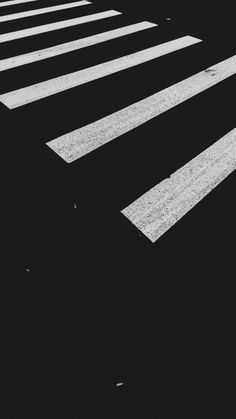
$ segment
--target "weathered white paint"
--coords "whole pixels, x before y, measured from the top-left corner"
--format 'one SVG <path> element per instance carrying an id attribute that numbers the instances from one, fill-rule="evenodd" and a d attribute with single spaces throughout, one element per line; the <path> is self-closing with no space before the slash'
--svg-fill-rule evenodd
<path id="1" fill-rule="evenodd" d="M 6 59 L 0 60 L 0 71 L 2 71 L 21 66 L 27 64 L 50 58 L 56 56 L 67 53 L 97 44 L 134 33 L 151 28 L 157 26 L 157 24 L 145 21 L 139 23 L 126 26 L 113 30 L 108 31 L 83 38 L 66 43 L 61 44 L 51 47 L 12 57 Z"/>
<path id="2" fill-rule="evenodd" d="M 52 95 L 72 88 L 118 72 L 154 59 L 161 56 L 178 50 L 194 44 L 201 41 L 198 39 L 190 36 L 186 36 L 147 49 L 100 64 L 52 79 L 20 89 L 6 93 L 0 96 L 0 101 L 5 104 L 8 108 L 13 109 Z"/>
<path id="3" fill-rule="evenodd" d="M 68 163 L 72 162 L 139 126 L 198 94 L 222 81 L 236 73 L 236 55 L 233 56 L 207 69 L 196 74 L 142 100 L 105 117 L 48 142 L 47 145 L 63 159 Z"/>
<path id="4" fill-rule="evenodd" d="M 107 18 L 115 16 L 122 14 L 123 13 L 113 10 L 108 10 L 108 11 L 96 13 L 90 15 L 82 16 L 75 18 L 47 24 L 25 29 L 12 32 L 6 33 L 0 35 L 0 43 L 6 42 L 31 36 L 38 35 L 42 33 L 46 33 L 52 31 L 58 30 L 90 22 Z"/>
<path id="5" fill-rule="evenodd" d="M 35 1 L 39 1 L 37 0 L 12 0 L 8 1 L 5 1 L 0 3 L 0 7 L 9 6 L 25 3 L 33 2 Z"/>
<path id="6" fill-rule="evenodd" d="M 91 2 L 84 0 L 80 0 L 82 1 L 78 1 L 70 3 L 59 5 L 53 6 L 37 9 L 21 12 L 11 14 L 2 16 L 0 16 L 0 22 L 3 22 L 15 20 L 43 14 L 73 8 L 86 5 L 91 4 Z"/>
<path id="7" fill-rule="evenodd" d="M 231 173 L 236 169 L 236 129 L 234 129 L 227 134 L 200 154 L 163 181 L 147 192 L 122 211 L 123 214 L 146 236 L 153 242 L 159 238 L 208 194 Z"/>

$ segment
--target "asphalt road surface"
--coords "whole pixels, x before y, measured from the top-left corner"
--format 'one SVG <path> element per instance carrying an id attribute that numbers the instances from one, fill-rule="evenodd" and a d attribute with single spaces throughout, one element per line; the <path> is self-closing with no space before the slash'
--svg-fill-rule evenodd
<path id="1" fill-rule="evenodd" d="M 3 323 L 8 326 L 8 337 L 2 339 L 8 361 L 7 371 L 11 403 L 7 405 L 7 418 L 29 417 L 36 418 L 96 419 L 106 417 L 121 419 L 145 418 L 203 418 L 234 417 L 235 371 L 234 361 L 236 345 L 235 322 L 236 271 L 235 258 L 235 133 L 227 149 L 220 149 L 211 166 L 203 158 L 203 166 L 191 166 L 190 175 L 197 170 L 193 185 L 184 196 L 185 170 L 176 184 L 178 201 L 185 208 L 185 201 L 196 188 L 194 206 L 177 221 L 171 186 L 167 188 L 166 212 L 172 211 L 172 226 L 153 242 L 121 212 L 165 179 L 171 184 L 172 175 L 213 145 L 235 129 L 235 37 L 233 8 L 226 4 L 174 2 L 93 1 L 88 4 L 2 21 L 2 16 L 73 3 L 60 0 L 39 0 L 0 7 L 0 106 L 2 141 L 4 232 L 4 249 L 3 265 L 7 269 L 2 279 Z M 48 145 L 61 137 L 62 155 L 66 141 L 73 159 L 69 163 Z M 56 24 L 78 18 L 86 20 L 58 29 Z M 215 177 L 203 176 L 203 169 L 222 180 L 216 185 Z M 142 22 L 152 22 L 149 28 L 131 26 Z M 181 38 L 191 37 L 191 45 L 183 46 Z M 110 10 L 117 10 L 120 14 L 103 17 Z M 211 189 L 199 202 L 198 196 Z M 76 72 L 73 81 L 66 76 Z M 159 201 L 154 199 L 153 214 Z M 78 40 L 87 38 L 83 46 Z M 89 140 L 96 146 L 89 149 Z M 32 27 L 36 33 L 28 36 Z M 153 95 L 154 105 L 148 101 Z M 217 64 L 225 62 L 224 69 Z"/>

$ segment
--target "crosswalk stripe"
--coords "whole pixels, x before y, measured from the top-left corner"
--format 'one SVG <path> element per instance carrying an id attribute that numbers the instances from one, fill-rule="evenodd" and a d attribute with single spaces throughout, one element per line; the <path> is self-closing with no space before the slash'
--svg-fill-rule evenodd
<path id="1" fill-rule="evenodd" d="M 65 28 L 74 26 L 107 18 L 115 16 L 122 14 L 123 13 L 115 10 L 108 10 L 108 11 L 96 13 L 90 15 L 82 16 L 75 18 L 61 21 L 49 24 L 42 25 L 17 31 L 6 33 L 0 35 L 0 43 L 6 42 L 27 37 L 44 33 Z"/>
<path id="2" fill-rule="evenodd" d="M 96 121 L 50 141 L 46 143 L 52 150 L 68 163 L 70 163 L 91 152 L 105 144 L 128 132 L 194 96 L 213 86 L 236 73 L 236 55 L 235 55 L 211 67 L 175 84 L 144 99 Z"/>
<path id="3" fill-rule="evenodd" d="M 130 205 L 121 211 L 140 231 L 154 243 L 158 239 L 218 185 L 231 173 L 236 169 L 236 129 L 234 129 L 227 134 L 211 146 L 174 173 L 169 178 L 164 180 L 139 198 Z"/>
<path id="4" fill-rule="evenodd" d="M 87 37 L 76 40 L 51 47 L 12 57 L 0 61 L 0 71 L 2 71 L 38 61 L 70 52 L 87 47 L 107 41 L 130 34 L 134 33 L 151 28 L 157 26 L 157 24 L 146 21 L 130 25 L 113 30 L 97 34 Z"/>
<path id="5" fill-rule="evenodd" d="M 113 60 L 58 77 L 36 84 L 0 95 L 0 101 L 5 104 L 8 108 L 12 109 L 38 100 L 66 90 L 118 72 L 154 59 L 161 56 L 202 41 L 198 39 L 190 36 L 186 36 L 169 42 L 162 44 Z"/>
<path id="6" fill-rule="evenodd" d="M 0 7 L 6 6 L 10 6 L 18 4 L 27 3 L 37 1 L 39 0 L 11 0 L 9 1 L 5 1 L 1 3 L 0 2 Z"/>
<path id="7" fill-rule="evenodd" d="M 4 22 L 28 17 L 33 16 L 59 11 L 73 8 L 86 5 L 91 4 L 91 2 L 86 0 L 81 0 L 74 2 L 60 5 L 52 6 L 44 8 L 31 10 L 23 12 L 16 13 L 3 16 L 0 16 L 0 22 Z"/>

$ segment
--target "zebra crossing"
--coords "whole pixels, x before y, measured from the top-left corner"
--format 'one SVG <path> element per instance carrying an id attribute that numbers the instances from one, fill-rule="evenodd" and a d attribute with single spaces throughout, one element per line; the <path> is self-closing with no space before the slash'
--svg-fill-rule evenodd
<path id="1" fill-rule="evenodd" d="M 105 12 L 97 13 L 85 16 L 67 20 L 49 24 L 42 25 L 40 26 L 7 33 L 0 36 L 0 43 L 2 43 L 10 41 L 40 34 L 50 32 L 48 31 L 60 30 L 63 28 L 74 26 L 94 21 L 101 19 L 112 17 L 121 14 L 116 11 L 111 10 Z"/>
<path id="2" fill-rule="evenodd" d="M 192 208 L 231 173 L 235 169 L 236 147 L 236 129 L 234 129 L 227 134 L 191 161 L 171 175 L 169 179 L 166 179 L 139 198 L 128 207 L 122 211 L 123 214 L 153 242 L 154 242 L 171 227 Z"/>
<path id="3" fill-rule="evenodd" d="M 70 163 L 110 141 L 137 127 L 151 119 L 197 94 L 230 76 L 236 73 L 236 56 L 219 63 L 215 66 L 161 91 L 156 94 L 106 117 L 87 126 L 79 129 L 49 142 L 48 145 L 61 157 L 68 163 Z"/>
<path id="4" fill-rule="evenodd" d="M 18 107 L 66 90 L 95 80 L 140 64 L 144 63 L 166 54 L 191 45 L 201 41 L 192 37 L 184 37 L 179 39 L 172 41 L 141 51 L 110 61 L 69 74 L 53 79 L 4 94 L 0 98 L 1 101 L 10 109 Z"/>
<path id="5" fill-rule="evenodd" d="M 236 69 L 236 55 L 230 55 L 223 60 L 217 61 L 209 67 L 203 66 L 203 70 L 192 74 L 186 78 L 184 75 L 177 81 L 160 90 L 155 91 L 156 80 L 153 79 L 154 93 L 143 98 L 119 109 L 89 123 L 81 126 L 78 120 L 78 128 L 69 131 L 58 137 L 45 141 L 44 147 L 67 163 L 79 162 L 81 157 L 85 158 L 96 150 L 134 130 L 138 130 L 141 126 L 183 103 L 196 97 L 229 79 L 234 80 Z M 140 190 L 140 197 L 130 204 L 120 212 L 153 243 L 158 239 L 230 174 L 236 169 L 236 130 L 229 129 L 222 138 L 216 137 L 213 145 L 174 172 L 169 179 L 165 179 L 150 190 Z M 47 61 L 52 58 L 56 60 L 58 56 L 66 62 L 68 55 L 82 49 L 85 57 L 90 48 L 94 48 L 95 57 L 98 44 L 108 45 L 112 50 L 112 44 L 122 39 L 132 43 L 132 36 L 148 36 L 149 31 L 155 30 L 155 36 L 161 28 L 158 22 L 144 21 L 124 25 L 122 19 L 123 13 L 118 10 L 93 11 L 93 1 L 77 1 L 48 7 L 44 7 L 42 0 L 29 4 L 30 10 L 26 12 L 11 13 L 0 17 L 0 22 L 19 20 L 34 16 L 42 20 L 41 25 L 0 34 L 0 43 L 11 42 L 23 42 L 27 38 L 61 31 L 67 28 L 83 26 L 99 21 L 103 24 L 107 19 L 120 19 L 119 27 L 57 44 L 41 49 L 37 49 L 0 59 L 0 72 L 5 73 L 19 67 L 25 68 L 40 61 L 50 66 Z M 163 42 L 152 38 L 151 46 L 143 48 L 137 43 L 132 46 L 132 52 L 127 54 L 117 49 L 115 58 L 84 67 L 78 58 L 78 70 L 32 84 L 27 84 L 19 89 L 13 89 L 0 94 L 0 102 L 10 110 L 33 105 L 40 100 L 47 101 L 50 96 L 64 94 L 69 90 L 78 89 L 78 107 L 82 107 L 79 91 L 81 85 L 92 85 L 101 79 L 106 87 L 106 81 L 115 74 L 118 79 L 123 74 L 138 67 L 140 75 L 145 65 L 152 66 L 154 62 L 157 67 L 160 59 L 174 54 L 174 58 L 180 62 L 182 50 L 189 50 L 195 45 L 204 45 L 205 40 L 186 34 L 176 36 Z M 44 14 L 67 10 L 73 11 L 73 18 L 47 23 L 43 20 Z M 5 2 L 5 6 L 23 3 L 23 1 Z M 81 16 L 80 11 L 87 7 L 87 14 Z M 32 8 L 36 4 L 42 8 Z"/>
<path id="6" fill-rule="evenodd" d="M 46 13 L 55 12 L 60 10 L 64 10 L 76 7 L 83 6 L 91 4 L 89 1 L 85 0 L 80 0 L 74 2 L 56 6 L 54 6 L 32 10 L 25 12 L 16 13 L 12 13 L 8 15 L 0 16 L 0 22 L 12 21 L 13 20 L 39 15 Z"/>
<path id="7" fill-rule="evenodd" d="M 32 53 L 18 55 L 16 56 L 1 60 L 0 65 L 0 71 L 2 71 L 38 61 L 50 58 L 73 51 L 91 46 L 103 42 L 123 36 L 153 27 L 157 25 L 150 22 L 142 22 L 136 24 L 130 25 L 117 29 L 94 35 L 66 43 L 43 49 L 31 52 Z"/>

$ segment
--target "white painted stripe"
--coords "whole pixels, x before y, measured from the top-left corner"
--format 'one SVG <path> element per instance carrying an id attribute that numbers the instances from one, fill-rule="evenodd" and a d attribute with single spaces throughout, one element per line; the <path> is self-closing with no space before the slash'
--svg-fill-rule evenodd
<path id="1" fill-rule="evenodd" d="M 197 204 L 231 173 L 236 169 L 236 129 L 234 129 L 219 140 L 166 179 L 157 185 L 139 198 L 121 212 L 147 237 L 154 243 L 159 238 Z"/>
<path id="2" fill-rule="evenodd" d="M 236 55 L 215 65 L 161 91 L 140 101 L 118 111 L 92 123 L 57 138 L 47 143 L 49 147 L 68 163 L 70 163 L 105 144 L 128 132 L 172 108 L 220 82 L 236 73 Z"/>
<path id="3" fill-rule="evenodd" d="M 44 49 L 25 54 L 20 55 L 2 60 L 0 60 L 0 71 L 2 71 L 20 66 L 42 60 L 52 57 L 67 53 L 107 41 L 130 34 L 157 26 L 157 24 L 145 21 L 139 23 L 123 27 L 113 30 L 97 34 L 87 37 L 58 45 Z"/>
<path id="4" fill-rule="evenodd" d="M 84 0 L 80 0 L 80 1 L 73 2 L 71 3 L 53 6 L 48 7 L 44 8 L 31 10 L 23 12 L 16 13 L 3 16 L 0 16 L 0 22 L 4 22 L 28 17 L 33 16 L 39 15 L 47 13 L 54 12 L 62 10 L 69 9 L 77 7 L 87 5 L 92 3 L 89 1 Z"/>
<path id="5" fill-rule="evenodd" d="M 66 20 L 53 23 L 25 29 L 17 31 L 6 33 L 0 35 L 0 43 L 14 40 L 23 38 L 48 32 L 78 25 L 115 16 L 122 14 L 123 13 L 113 10 L 107 10 L 109 11 L 101 12 L 97 13 Z"/>
<path id="6" fill-rule="evenodd" d="M 38 100 L 52 95 L 72 88 L 118 72 L 143 63 L 149 61 L 166 54 L 199 42 L 201 40 L 188 36 L 187 36 L 159 45 L 125 56 L 97 65 L 52 79 L 36 84 L 0 95 L 0 101 L 11 109 L 31 103 Z"/>
<path id="7" fill-rule="evenodd" d="M 11 0 L 9 1 L 5 1 L 0 3 L 0 7 L 6 6 L 10 6 L 18 4 L 26 3 L 30 2 L 39 1 L 37 0 Z"/>

